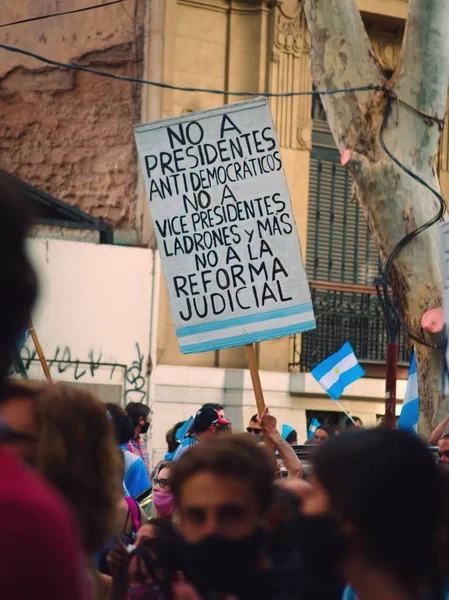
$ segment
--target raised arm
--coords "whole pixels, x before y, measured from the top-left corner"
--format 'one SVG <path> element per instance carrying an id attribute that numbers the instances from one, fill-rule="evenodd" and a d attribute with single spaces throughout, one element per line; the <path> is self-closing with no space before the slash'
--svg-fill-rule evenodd
<path id="1" fill-rule="evenodd" d="M 304 472 L 302 464 L 290 444 L 283 439 L 277 428 L 277 421 L 275 417 L 269 413 L 269 409 L 266 407 L 260 418 L 258 419 L 263 433 L 264 438 L 270 442 L 278 452 L 287 470 L 289 477 L 303 477 Z"/>
<path id="2" fill-rule="evenodd" d="M 435 446 L 436 446 L 441 438 L 444 434 L 447 426 L 448 426 L 449 422 L 449 413 L 437 426 L 432 432 L 429 439 L 430 445 Z"/>

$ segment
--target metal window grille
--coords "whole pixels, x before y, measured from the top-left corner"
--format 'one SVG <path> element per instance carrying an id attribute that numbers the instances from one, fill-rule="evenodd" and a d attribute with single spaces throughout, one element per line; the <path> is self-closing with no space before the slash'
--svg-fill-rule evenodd
<path id="1" fill-rule="evenodd" d="M 333 148 L 313 147 L 311 154 L 309 189 L 307 256 L 306 266 L 312 290 L 312 296 L 317 324 L 316 330 L 294 338 L 292 366 L 299 366 L 302 371 L 308 371 L 342 346 L 345 341 L 350 341 L 360 362 L 385 363 L 385 345 L 387 336 L 382 313 L 373 284 L 381 269 L 378 253 L 374 246 L 360 206 L 351 197 L 352 180 L 348 171 L 341 166 L 339 152 Z M 400 362 L 406 364 L 408 360 L 408 349 L 404 337 L 400 337 Z"/>

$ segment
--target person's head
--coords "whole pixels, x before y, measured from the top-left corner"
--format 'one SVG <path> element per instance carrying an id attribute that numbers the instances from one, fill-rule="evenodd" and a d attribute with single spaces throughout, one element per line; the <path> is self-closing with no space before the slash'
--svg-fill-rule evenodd
<path id="1" fill-rule="evenodd" d="M 146 434 L 149 428 L 150 422 L 150 410 L 148 406 L 140 402 L 131 402 L 126 406 L 125 410 L 127 415 L 132 419 L 135 433 L 135 437 Z"/>
<path id="2" fill-rule="evenodd" d="M 193 434 L 200 439 L 204 439 L 218 433 L 228 430 L 231 422 L 219 416 L 218 412 L 213 408 L 208 408 L 201 408 L 196 414 L 191 429 L 192 434 Z"/>
<path id="3" fill-rule="evenodd" d="M 4 400 L 0 404 L 0 426 L 2 445 L 6 446 L 23 460 L 29 463 L 33 463 L 36 449 L 37 439 L 35 413 L 36 397 L 42 389 L 42 385 L 38 383 L 17 379 L 10 379 L 5 383 L 4 392 Z"/>
<path id="4" fill-rule="evenodd" d="M 93 395 L 83 390 L 63 384 L 49 384 L 44 386 L 36 400 L 36 430 L 38 437 L 35 454 L 35 467 L 64 497 L 73 510 L 78 522 L 85 552 L 93 553 L 105 543 L 113 531 L 116 506 L 123 493 L 121 455 L 116 443 L 111 422 L 107 417 L 105 405 Z"/>
<path id="5" fill-rule="evenodd" d="M 449 463 L 449 434 L 446 434 L 439 440 L 438 445 L 438 451 L 439 459 L 441 463 Z"/>
<path id="6" fill-rule="evenodd" d="M 131 439 L 133 439 L 135 432 L 133 422 L 131 418 L 122 412 L 114 411 L 112 414 L 112 424 L 113 422 L 117 443 L 120 445 L 124 444 L 128 444 Z M 109 407 L 107 411 L 111 414 Z"/>
<path id="7" fill-rule="evenodd" d="M 330 440 L 333 436 L 338 435 L 338 428 L 334 425 L 320 425 L 316 430 L 314 435 L 314 439 L 315 443 L 319 444 L 323 444 Z"/>
<path id="8" fill-rule="evenodd" d="M 357 416 L 353 416 L 352 419 L 348 417 L 345 423 L 345 428 L 346 430 L 351 429 L 356 427 L 360 428 L 363 427 L 363 423 L 361 419 Z"/>
<path id="9" fill-rule="evenodd" d="M 153 491 L 153 500 L 154 516 L 156 516 L 167 519 L 171 518 L 175 510 L 176 506 L 175 498 L 171 488 L 171 468 L 173 463 L 171 461 L 163 460 L 155 467 L 151 476 L 151 480 Z"/>
<path id="10" fill-rule="evenodd" d="M 212 408 L 215 409 L 221 418 L 226 419 L 224 407 L 221 404 L 217 403 L 205 403 L 202 407 L 202 409 L 208 408 Z"/>
<path id="11" fill-rule="evenodd" d="M 181 443 L 177 440 L 176 435 L 178 431 L 185 423 L 185 421 L 182 421 L 175 424 L 171 429 L 167 431 L 166 436 L 166 440 L 168 448 L 168 453 L 174 453 L 179 445 Z"/>
<path id="12" fill-rule="evenodd" d="M 297 432 L 296 430 L 292 430 L 285 438 L 287 442 L 291 445 L 296 445 L 298 442 L 298 437 Z"/>
<path id="13" fill-rule="evenodd" d="M 273 474 L 272 465 L 264 448 L 259 447 L 251 437 L 244 434 L 223 437 L 216 436 L 192 448 L 173 464 L 171 475 L 171 485 L 176 498 L 179 512 L 181 531 L 187 542 L 196 543 L 209 536 L 218 535 L 231 539 L 243 539 L 254 533 L 260 525 L 271 499 Z"/>
<path id="14" fill-rule="evenodd" d="M 262 432 L 261 427 L 258 421 L 258 416 L 259 415 L 255 414 L 251 417 L 249 424 L 247 428 L 247 433 L 257 436 L 261 436 Z"/>
<path id="15" fill-rule="evenodd" d="M 332 515 L 347 546 L 347 558 L 356 556 L 366 562 L 391 574 L 400 584 L 416 592 L 417 587 L 425 582 L 425 576 L 432 560 L 432 546 L 436 532 L 440 505 L 440 480 L 436 465 L 427 449 L 418 438 L 403 431 L 384 428 L 369 430 L 361 430 L 332 438 L 317 451 L 312 459 L 314 470 L 311 482 L 313 486 L 302 498 L 301 510 L 306 516 Z"/>
<path id="16" fill-rule="evenodd" d="M 0 318 L 0 401 L 4 398 L 2 390 L 8 371 L 12 364 L 20 336 L 26 329 L 37 294 L 37 278 L 27 255 L 25 239 L 31 225 L 31 215 L 25 199 L 20 189 L 5 172 L 0 171 L 0 280 L 3 291 Z"/>
<path id="17" fill-rule="evenodd" d="M 154 518 L 140 528 L 137 534 L 135 542 L 136 549 L 131 558 L 128 571 L 130 582 L 135 583 L 164 585 L 168 586 L 185 573 L 185 543 L 176 527 L 169 520 Z M 158 587 L 155 591 L 159 591 L 158 596 L 165 597 L 162 590 Z M 146 591 L 150 592 L 151 586 Z"/>

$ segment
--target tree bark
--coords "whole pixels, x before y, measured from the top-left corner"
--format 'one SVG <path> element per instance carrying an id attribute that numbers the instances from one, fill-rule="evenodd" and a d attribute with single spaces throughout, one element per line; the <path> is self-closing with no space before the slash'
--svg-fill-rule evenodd
<path id="1" fill-rule="evenodd" d="M 443 120 L 449 80 L 449 3 L 432 0 L 410 0 L 408 19 L 399 63 L 391 80 L 386 79 L 374 55 L 355 0 L 303 0 L 304 8 L 311 36 L 311 75 L 316 88 L 324 90 L 382 84 L 394 94 L 393 105 L 384 138 L 387 146 L 398 160 L 439 191 L 435 164 L 440 128 L 435 120 L 424 118 L 418 111 Z M 356 183 L 356 194 L 381 257 L 384 262 L 401 239 L 437 214 L 440 205 L 435 196 L 391 161 L 379 144 L 379 133 L 386 104 L 386 94 L 382 92 L 349 92 L 333 96 L 322 96 L 330 127 L 340 152 L 349 151 L 348 167 Z M 422 314 L 430 309 L 442 306 L 439 228 L 435 225 L 408 244 L 395 259 L 390 279 L 396 302 L 404 320 L 413 333 L 421 337 L 425 335 L 420 329 Z M 417 344 L 419 387 L 421 403 L 420 433 L 427 437 L 432 428 L 449 408 L 442 396 L 442 353 Z"/>

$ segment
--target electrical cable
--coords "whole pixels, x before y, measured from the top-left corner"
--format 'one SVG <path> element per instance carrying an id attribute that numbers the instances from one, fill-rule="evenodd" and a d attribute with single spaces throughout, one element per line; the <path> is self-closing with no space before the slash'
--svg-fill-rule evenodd
<path id="1" fill-rule="evenodd" d="M 36 17 L 32 17 L 3 24 L 0 24 L 0 28 L 6 27 L 19 24 L 27 23 L 50 18 L 71 14 L 84 12 L 90 10 L 121 3 L 122 3 L 126 0 L 111 0 L 111 1 L 82 8 L 68 11 L 64 11 L 59 13 L 53 13 L 48 15 L 44 15 Z"/>
<path id="2" fill-rule="evenodd" d="M 428 342 L 419 337 L 410 330 L 402 318 L 391 299 L 388 287 L 390 273 L 394 260 L 401 251 L 414 239 L 419 235 L 441 220 L 446 210 L 446 205 L 443 197 L 424 180 L 399 161 L 386 146 L 384 139 L 384 134 L 392 108 L 392 101 L 394 97 L 390 92 L 387 98 L 387 104 L 384 113 L 379 135 L 379 140 L 382 148 L 393 162 L 412 178 L 426 188 L 437 197 L 440 204 L 440 208 L 437 214 L 422 225 L 413 231 L 404 236 L 396 245 L 386 261 L 382 278 L 382 286 L 384 297 L 404 331 L 416 342 L 430 348 L 437 349 L 442 349 L 442 347 Z"/>
<path id="3" fill-rule="evenodd" d="M 139 78 L 116 74 L 71 63 L 64 63 L 48 58 L 27 50 L 5 44 L 0 44 L 0 48 L 10 52 L 21 54 L 28 56 L 42 62 L 53 66 L 70 70 L 86 72 L 96 75 L 133 83 L 139 83 L 165 89 L 189 92 L 196 92 L 221 95 L 244 96 L 287 97 L 313 95 L 317 96 L 324 95 L 333 95 L 341 93 L 369 91 L 381 91 L 383 86 L 370 84 L 365 86 L 352 87 L 322 91 L 313 90 L 309 91 L 287 92 L 282 93 L 266 92 L 236 91 L 178 86 Z"/>

